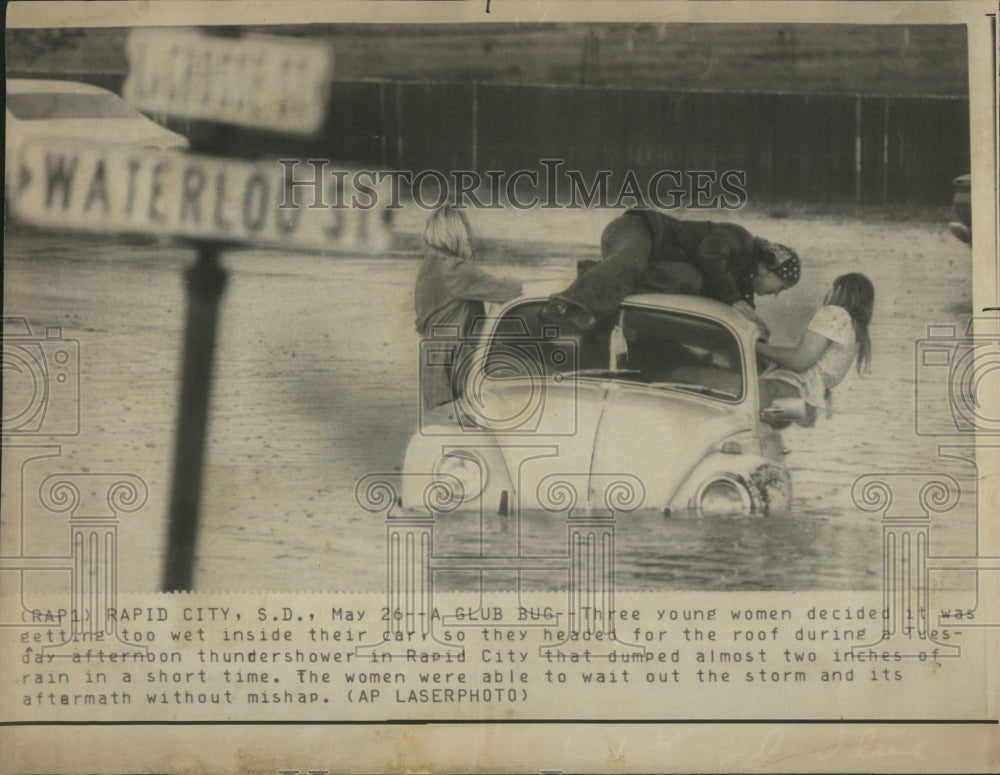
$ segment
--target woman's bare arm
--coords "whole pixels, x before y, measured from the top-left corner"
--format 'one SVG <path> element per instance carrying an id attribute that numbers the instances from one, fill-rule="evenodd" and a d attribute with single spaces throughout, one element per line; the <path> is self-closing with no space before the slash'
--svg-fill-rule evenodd
<path id="1" fill-rule="evenodd" d="M 830 343 L 829 339 L 808 329 L 795 347 L 777 347 L 759 340 L 756 345 L 757 353 L 762 357 L 792 371 L 801 372 L 806 370 L 817 362 Z"/>

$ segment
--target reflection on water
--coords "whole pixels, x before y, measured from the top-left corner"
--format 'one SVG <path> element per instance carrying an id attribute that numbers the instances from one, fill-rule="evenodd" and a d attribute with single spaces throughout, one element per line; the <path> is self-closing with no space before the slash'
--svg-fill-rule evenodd
<path id="1" fill-rule="evenodd" d="M 879 586 L 881 530 L 879 520 L 827 514 L 802 514 L 764 519 L 668 517 L 652 512 L 625 514 L 614 522 L 616 585 L 619 589 L 736 590 L 809 589 L 874 589 Z M 493 556 L 544 558 L 551 561 L 553 569 L 517 571 L 512 569 L 500 571 L 444 570 L 434 573 L 436 590 L 509 590 L 516 586 L 525 591 L 566 589 L 569 577 L 563 561 L 568 555 L 568 528 L 560 515 L 534 512 L 520 516 L 443 515 L 434 522 L 434 556 L 464 557 Z"/>

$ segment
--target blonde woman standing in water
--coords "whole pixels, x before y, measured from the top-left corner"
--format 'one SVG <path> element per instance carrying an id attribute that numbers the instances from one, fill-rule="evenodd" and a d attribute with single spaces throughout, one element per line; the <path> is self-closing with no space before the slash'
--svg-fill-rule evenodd
<path id="1" fill-rule="evenodd" d="M 461 386 L 453 372 L 454 356 L 463 341 L 469 337 L 474 320 L 485 315 L 485 302 L 506 302 L 522 294 L 521 282 L 511 278 L 495 278 L 477 266 L 472 231 L 465 213 L 445 204 L 429 217 L 424 230 L 424 258 L 418 273 L 414 294 L 417 332 L 424 338 L 444 336 L 444 341 L 451 339 L 451 358 L 444 357 L 440 346 L 435 346 L 435 363 L 421 363 L 420 368 L 422 400 L 425 408 L 431 408 L 456 400 L 461 394 Z"/>

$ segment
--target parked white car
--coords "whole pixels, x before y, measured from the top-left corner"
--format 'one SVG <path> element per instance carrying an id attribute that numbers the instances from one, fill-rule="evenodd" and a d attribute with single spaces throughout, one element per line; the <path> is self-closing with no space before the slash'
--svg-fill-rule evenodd
<path id="1" fill-rule="evenodd" d="M 462 510 L 549 509 L 551 499 L 543 490 L 561 476 L 573 481 L 586 502 L 577 503 L 579 509 L 606 509 L 600 483 L 619 473 L 641 482 L 643 507 L 674 515 L 762 516 L 788 510 L 792 484 L 784 462 L 786 451 L 779 431 L 765 420 L 759 402 L 755 345 L 760 329 L 734 308 L 703 297 L 645 294 L 628 297 L 621 305 L 614 330 L 564 336 L 537 317 L 546 299 L 524 299 L 513 302 L 485 325 L 482 335 L 461 345 L 452 357 L 455 370 L 463 374 L 464 394 L 458 401 L 422 413 L 419 431 L 410 440 L 404 463 L 402 507 L 419 511 L 423 508 L 428 473 L 439 477 L 442 485 L 461 489 Z M 422 363 L 441 363 L 434 350 L 448 351 L 447 336 L 422 342 Z"/>
<path id="2" fill-rule="evenodd" d="M 18 148 L 27 140 L 56 138 L 111 143 L 124 147 L 185 150 L 190 146 L 187 138 L 152 121 L 111 91 L 95 86 L 79 82 L 37 79 L 6 79 L 5 182 L 10 183 L 15 169 Z"/>
<path id="3" fill-rule="evenodd" d="M 971 225 L 971 174 L 965 174 L 957 177 L 953 180 L 953 189 L 952 212 L 956 219 L 948 224 L 952 234 L 962 241 L 971 245 L 972 240 Z"/>

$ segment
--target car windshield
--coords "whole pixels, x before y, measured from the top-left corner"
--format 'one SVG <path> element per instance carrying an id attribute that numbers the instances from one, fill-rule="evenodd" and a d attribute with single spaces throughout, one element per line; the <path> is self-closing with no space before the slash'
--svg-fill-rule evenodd
<path id="1" fill-rule="evenodd" d="M 538 315 L 545 301 L 530 301 L 511 308 L 496 325 L 484 362 L 484 376 L 491 378 L 523 378 L 536 375 L 547 377 L 574 374 L 581 378 L 617 380 L 642 384 L 658 389 L 691 392 L 731 401 L 741 401 L 745 387 L 740 345 L 734 333 L 722 324 L 711 319 L 676 311 L 624 306 L 614 328 L 563 336 L 558 327 L 542 323 Z"/>
<path id="2" fill-rule="evenodd" d="M 125 102 L 113 94 L 58 92 L 33 92 L 31 93 L 8 93 L 6 97 L 6 107 L 15 118 L 22 120 L 47 120 L 98 119 L 102 118 L 121 119 L 136 118 L 139 114 Z"/>

